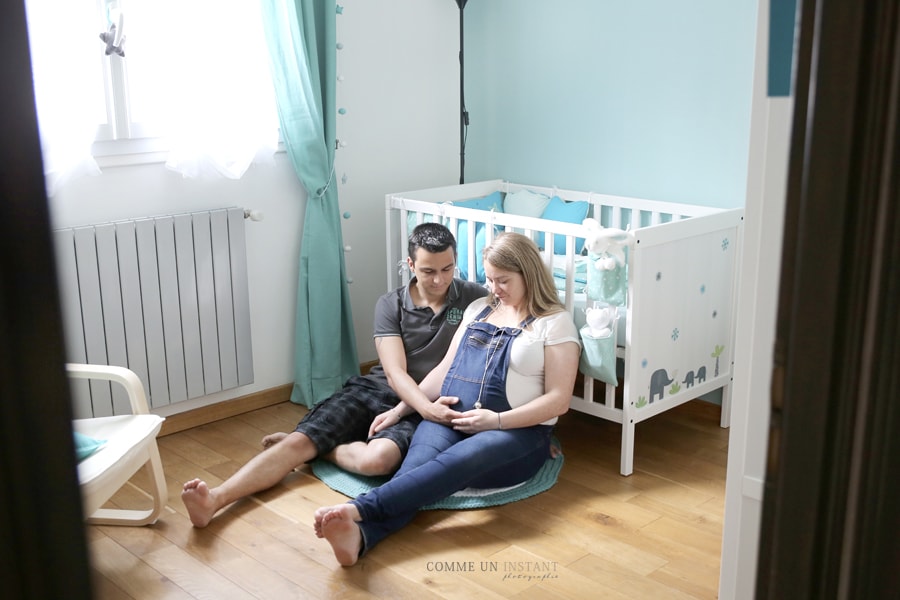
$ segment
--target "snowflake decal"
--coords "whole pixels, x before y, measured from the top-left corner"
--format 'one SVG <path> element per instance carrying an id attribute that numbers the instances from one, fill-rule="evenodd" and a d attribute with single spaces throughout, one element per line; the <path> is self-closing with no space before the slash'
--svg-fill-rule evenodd
<path id="1" fill-rule="evenodd" d="M 724 238 L 722 242 L 722 250 L 725 251 L 727 250 L 730 244 L 728 238 Z"/>
<path id="2" fill-rule="evenodd" d="M 674 328 L 671 337 L 673 341 L 677 341 L 678 337 L 679 337 L 680 333 L 678 328 Z"/>
<path id="3" fill-rule="evenodd" d="M 646 358 L 642 360 L 641 364 L 642 368 L 646 368 L 648 364 L 648 360 Z"/>
<path id="4" fill-rule="evenodd" d="M 704 294 L 706 290 L 706 289 L 705 285 L 701 285 L 699 290 L 701 294 Z"/>

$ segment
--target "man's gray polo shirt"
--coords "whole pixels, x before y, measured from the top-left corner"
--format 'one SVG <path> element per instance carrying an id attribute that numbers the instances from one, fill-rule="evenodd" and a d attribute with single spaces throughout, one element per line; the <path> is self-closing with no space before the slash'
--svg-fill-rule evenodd
<path id="1" fill-rule="evenodd" d="M 487 295 L 487 290 L 480 284 L 454 278 L 449 288 L 447 301 L 436 315 L 429 306 L 415 307 L 408 288 L 416 282 L 414 277 L 407 286 L 402 286 L 380 297 L 375 309 L 374 337 L 401 336 L 406 350 L 407 371 L 414 381 L 420 382 L 443 358 L 458 327 L 467 306 L 474 300 Z M 369 376 L 386 385 L 388 381 L 380 364 L 371 369 Z"/>

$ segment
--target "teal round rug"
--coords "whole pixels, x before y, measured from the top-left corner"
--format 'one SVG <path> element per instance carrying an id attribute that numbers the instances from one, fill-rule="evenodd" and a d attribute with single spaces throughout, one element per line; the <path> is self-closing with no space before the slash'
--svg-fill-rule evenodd
<path id="1" fill-rule="evenodd" d="M 511 487 L 487 489 L 466 488 L 445 499 L 423 507 L 422 510 L 436 510 L 475 509 L 505 504 L 526 498 L 550 489 L 556 482 L 564 461 L 561 452 L 557 457 L 548 459 L 537 473 L 528 481 Z M 313 473 L 329 487 L 349 497 L 354 498 L 388 481 L 390 477 L 371 477 L 350 473 L 330 462 L 323 460 L 316 460 L 311 465 Z M 558 442 L 554 441 L 558 448 Z"/>

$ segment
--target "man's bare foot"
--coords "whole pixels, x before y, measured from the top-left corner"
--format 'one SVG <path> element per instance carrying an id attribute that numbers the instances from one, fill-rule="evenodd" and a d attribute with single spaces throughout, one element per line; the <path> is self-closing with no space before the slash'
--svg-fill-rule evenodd
<path id="1" fill-rule="evenodd" d="M 551 443 L 550 448 L 550 456 L 553 460 L 557 458 L 563 454 L 561 449 L 556 443 Z"/>
<path id="2" fill-rule="evenodd" d="M 208 486 L 205 482 L 199 479 L 194 479 L 184 484 L 182 494 L 182 500 L 188 511 L 191 522 L 196 527 L 201 528 L 206 527 L 214 515 L 217 509 L 215 505 Z"/>
<path id="3" fill-rule="evenodd" d="M 350 503 L 316 510 L 316 522 L 315 526 L 317 534 L 321 531 L 320 537 L 324 537 L 331 545 L 337 561 L 343 566 L 353 566 L 358 560 L 360 551 L 362 547 L 362 538 L 361 531 L 356 521 L 359 517 L 359 512 Z"/>
<path id="4" fill-rule="evenodd" d="M 288 436 L 288 433 L 281 432 L 278 432 L 267 435 L 263 438 L 261 443 L 264 449 L 267 449 L 281 441 Z"/>

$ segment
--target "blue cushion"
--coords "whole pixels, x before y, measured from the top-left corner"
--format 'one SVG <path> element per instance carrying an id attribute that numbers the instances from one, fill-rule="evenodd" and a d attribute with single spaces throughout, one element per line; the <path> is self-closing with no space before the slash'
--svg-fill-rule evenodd
<path id="1" fill-rule="evenodd" d="M 581 224 L 587 216 L 590 206 L 588 201 L 578 201 L 566 202 L 557 196 L 553 196 L 540 218 L 577 224 Z M 554 254 L 564 255 L 566 251 L 565 236 L 554 235 Z M 577 255 L 581 253 L 585 240 L 577 237 L 575 251 Z M 537 233 L 536 242 L 539 247 L 543 247 L 544 241 L 544 233 Z"/>
<path id="2" fill-rule="evenodd" d="M 415 227 L 418 225 L 417 220 L 417 214 L 414 212 L 409 212 L 407 216 L 407 228 L 408 234 L 411 234 Z M 440 218 L 430 214 L 423 214 L 423 223 L 434 222 L 440 222 Z"/>
<path id="3" fill-rule="evenodd" d="M 89 457 L 102 447 L 106 442 L 106 440 L 98 440 L 77 432 L 73 432 L 75 444 L 76 456 L 79 462 Z"/>
<path id="4" fill-rule="evenodd" d="M 452 202 L 454 206 L 488 211 L 503 212 L 503 199 L 500 191 L 496 191 L 484 197 Z M 457 262 L 461 278 L 468 279 L 468 225 L 466 220 L 459 220 L 457 230 L 458 258 Z M 476 281 L 485 282 L 482 251 L 485 245 L 484 223 L 477 223 L 475 229 L 475 243 Z"/>

